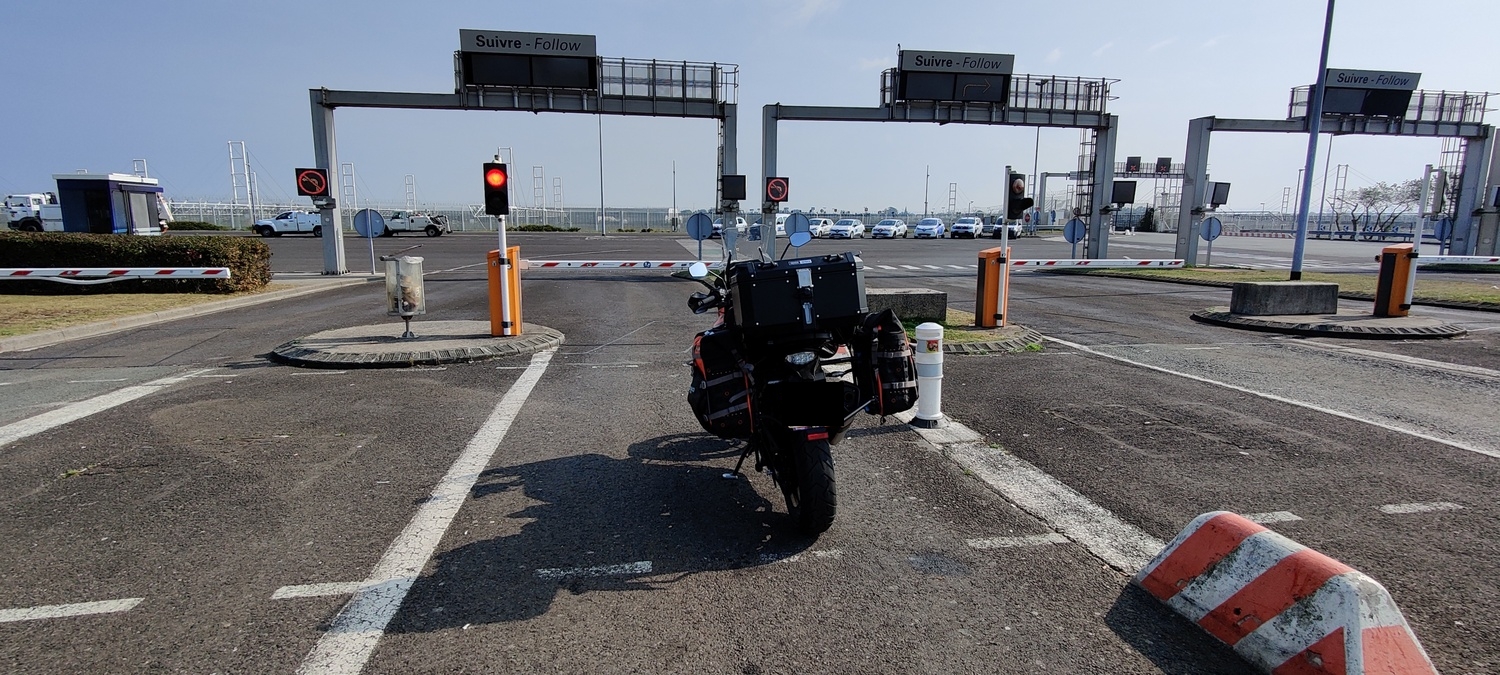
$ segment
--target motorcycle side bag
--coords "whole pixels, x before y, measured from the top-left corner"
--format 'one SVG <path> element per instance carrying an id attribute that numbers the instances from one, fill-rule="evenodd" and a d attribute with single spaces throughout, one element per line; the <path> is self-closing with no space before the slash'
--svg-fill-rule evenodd
<path id="1" fill-rule="evenodd" d="M 884 416 L 906 411 L 915 405 L 918 393 L 914 353 L 903 326 L 892 309 L 887 309 L 878 313 L 868 314 L 862 323 L 853 346 L 856 381 L 864 395 L 871 400 L 865 409 L 868 413 Z"/>
<path id="2" fill-rule="evenodd" d="M 691 383 L 688 392 L 689 405 L 704 430 L 725 439 L 748 439 L 752 432 L 752 418 L 750 377 L 745 365 L 737 351 L 733 339 L 727 330 L 711 329 L 699 333 L 694 340 Z"/>

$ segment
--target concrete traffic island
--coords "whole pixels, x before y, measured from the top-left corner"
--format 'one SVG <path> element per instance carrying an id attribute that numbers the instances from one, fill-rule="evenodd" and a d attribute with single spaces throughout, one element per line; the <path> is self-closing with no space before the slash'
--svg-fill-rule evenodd
<path id="1" fill-rule="evenodd" d="M 1429 317 L 1407 316 L 1376 316 L 1373 312 L 1338 308 L 1338 284 L 1303 282 L 1243 282 L 1233 284 L 1230 307 L 1211 307 L 1191 314 L 1194 320 L 1233 328 L 1317 337 L 1334 337 L 1368 339 L 1432 339 L 1460 337 L 1467 334 L 1466 330 Z"/>
<path id="2" fill-rule="evenodd" d="M 523 324 L 522 335 L 513 337 L 491 337 L 489 321 L 421 321 L 412 323 L 414 338 L 401 338 L 402 324 L 390 322 L 323 331 L 287 342 L 272 350 L 270 357 L 277 362 L 306 367 L 346 369 L 363 368 L 396 368 L 473 362 L 534 353 L 561 345 L 565 335 L 553 329 L 529 323 Z"/>

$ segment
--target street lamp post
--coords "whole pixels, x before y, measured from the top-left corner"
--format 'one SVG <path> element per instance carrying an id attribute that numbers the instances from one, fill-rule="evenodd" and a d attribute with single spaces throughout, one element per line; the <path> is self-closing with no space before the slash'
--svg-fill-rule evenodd
<path id="1" fill-rule="evenodd" d="M 1326 78 L 1326 72 L 1335 0 L 1328 0 L 1319 66 L 1314 87 L 1310 94 L 1307 117 L 1309 139 L 1305 166 L 1302 177 L 1302 186 L 1297 215 L 1297 225 L 1290 276 L 1291 281 L 1301 280 L 1308 227 L 1311 185 L 1319 138 Z"/>

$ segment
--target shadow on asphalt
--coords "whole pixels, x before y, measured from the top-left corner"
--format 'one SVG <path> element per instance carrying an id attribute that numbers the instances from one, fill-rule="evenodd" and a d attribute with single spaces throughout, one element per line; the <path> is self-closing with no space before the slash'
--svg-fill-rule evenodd
<path id="1" fill-rule="evenodd" d="M 1176 613 L 1140 588 L 1133 585 L 1127 585 L 1105 616 L 1105 623 L 1116 635 L 1166 673 L 1195 674 L 1206 673 L 1251 675 L 1260 672 L 1249 665 L 1228 646 L 1213 638 L 1199 627 Z"/>
<path id="2" fill-rule="evenodd" d="M 465 514 L 482 513 L 483 517 L 527 521 L 517 534 L 478 541 L 435 556 L 432 573 L 417 580 L 391 625 L 390 632 L 426 632 L 456 627 L 532 619 L 546 613 L 558 592 L 652 592 L 695 573 L 760 566 L 804 550 L 815 541 L 797 533 L 788 517 L 759 495 L 746 479 L 724 480 L 723 460 L 738 460 L 740 446 L 701 433 L 667 435 L 630 445 L 628 459 L 586 454 L 485 471 L 472 490 L 473 505 L 465 506 Z M 489 511 L 484 505 L 487 499 L 518 492 L 532 504 L 511 513 Z M 649 561 L 650 571 L 628 566 Z"/>

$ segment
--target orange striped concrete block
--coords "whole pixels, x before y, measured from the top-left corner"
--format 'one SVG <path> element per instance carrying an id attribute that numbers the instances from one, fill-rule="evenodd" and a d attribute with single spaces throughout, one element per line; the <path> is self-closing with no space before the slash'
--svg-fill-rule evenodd
<path id="1" fill-rule="evenodd" d="M 1437 674 L 1433 665 L 1386 589 L 1368 576 L 1238 515 L 1221 511 L 1199 515 L 1135 576 L 1134 583 L 1232 648 L 1249 662 L 1274 675 Z"/>

